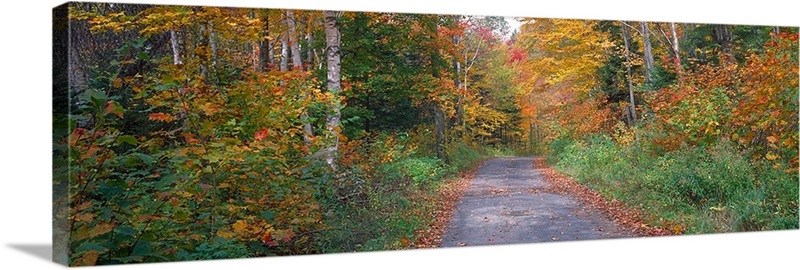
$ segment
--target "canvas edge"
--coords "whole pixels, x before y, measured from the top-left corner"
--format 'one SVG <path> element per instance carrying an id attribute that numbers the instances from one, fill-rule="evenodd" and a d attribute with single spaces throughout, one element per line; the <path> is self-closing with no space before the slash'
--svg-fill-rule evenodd
<path id="1" fill-rule="evenodd" d="M 70 128 L 69 123 L 70 100 L 69 89 L 70 84 L 68 74 L 69 66 L 69 27 L 68 12 L 71 2 L 67 2 L 52 9 L 52 112 L 52 165 L 52 258 L 53 262 L 67 266 L 69 265 L 68 245 L 69 235 L 68 223 L 69 213 L 69 202 L 68 181 L 69 165 L 66 156 L 68 149 L 59 139 L 68 136 Z"/>

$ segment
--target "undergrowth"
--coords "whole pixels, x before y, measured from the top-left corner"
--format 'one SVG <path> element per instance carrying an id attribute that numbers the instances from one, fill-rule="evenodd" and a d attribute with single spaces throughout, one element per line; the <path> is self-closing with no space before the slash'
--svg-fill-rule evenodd
<path id="1" fill-rule="evenodd" d="M 557 169 L 598 191 L 606 197 L 615 198 L 643 212 L 648 222 L 675 231 L 689 233 L 701 233 L 793 229 L 798 229 L 798 179 L 795 171 L 788 166 L 789 162 L 780 163 L 749 159 L 748 154 L 740 152 L 733 143 L 723 140 L 712 146 L 704 147 L 682 147 L 674 151 L 663 153 L 651 152 L 645 143 L 633 143 L 622 145 L 605 136 L 595 136 L 583 141 L 559 139 L 552 142 L 547 161 Z"/>
<path id="2" fill-rule="evenodd" d="M 338 252 L 371 251 L 412 248 L 417 231 L 429 225 L 434 218 L 432 213 L 438 199 L 437 191 L 440 186 L 448 181 L 452 181 L 462 172 L 474 167 L 482 160 L 490 156 L 490 151 L 462 143 L 450 143 L 446 148 L 448 163 L 425 151 L 418 151 L 413 136 L 384 135 L 379 136 L 368 146 L 361 145 L 363 157 L 346 167 L 340 177 L 327 183 L 318 199 L 323 210 L 323 222 L 326 228 L 316 235 L 315 250 L 322 253 Z"/>

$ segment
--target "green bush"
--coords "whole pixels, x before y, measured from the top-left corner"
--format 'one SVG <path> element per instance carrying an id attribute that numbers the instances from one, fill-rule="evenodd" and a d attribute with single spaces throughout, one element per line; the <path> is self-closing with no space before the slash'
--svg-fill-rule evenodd
<path id="1" fill-rule="evenodd" d="M 708 148 L 696 147 L 685 147 L 660 155 L 653 155 L 643 150 L 648 147 L 635 143 L 625 146 L 618 145 L 605 136 L 593 136 L 583 141 L 555 140 L 551 145 L 549 160 L 559 170 L 598 191 L 605 196 L 615 198 L 642 210 L 650 223 L 667 227 L 679 225 L 691 232 L 709 232 L 742 231 L 773 229 L 789 229 L 798 227 L 798 182 L 796 176 L 774 165 L 751 161 L 729 141 L 723 140 Z"/>
<path id="2" fill-rule="evenodd" d="M 471 146 L 464 142 L 454 142 L 446 146 L 446 154 L 448 158 L 449 164 L 453 167 L 455 171 L 461 171 L 475 166 L 483 159 L 487 156 L 485 150 Z"/>

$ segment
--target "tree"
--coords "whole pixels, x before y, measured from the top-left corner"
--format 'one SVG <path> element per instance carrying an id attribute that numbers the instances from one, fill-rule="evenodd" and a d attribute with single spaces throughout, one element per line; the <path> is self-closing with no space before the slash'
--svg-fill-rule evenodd
<path id="1" fill-rule="evenodd" d="M 676 28 L 676 26 L 674 22 L 670 22 L 669 25 L 670 31 L 670 35 L 672 39 L 672 49 L 674 56 L 676 68 L 678 69 L 678 73 L 680 73 L 681 67 L 680 46 L 678 35 Z"/>
<path id="2" fill-rule="evenodd" d="M 328 106 L 326 121 L 326 137 L 328 142 L 328 146 L 325 153 L 325 161 L 333 170 L 337 170 L 336 159 L 336 155 L 339 145 L 339 133 L 341 121 L 341 111 L 342 105 L 339 100 L 341 93 L 341 75 L 340 48 L 341 38 L 337 19 L 341 16 L 341 12 L 331 11 L 324 11 L 324 27 L 326 38 L 327 72 L 327 87 L 328 91 L 334 98 Z"/>
<path id="3" fill-rule="evenodd" d="M 621 33 L 624 43 L 625 54 L 626 64 L 625 62 L 626 69 L 629 92 L 629 100 L 630 104 L 627 110 L 630 116 L 630 125 L 632 126 L 636 124 L 637 120 L 637 116 L 635 110 L 635 103 L 631 69 L 630 48 L 627 28 L 625 22 L 620 21 L 621 27 Z"/>
<path id="4" fill-rule="evenodd" d="M 652 51 L 652 47 L 650 37 L 650 29 L 647 24 L 647 22 L 640 21 L 639 23 L 641 30 L 641 34 L 643 46 L 644 54 L 645 73 L 646 81 L 649 82 L 652 80 L 652 74 L 654 66 L 654 59 Z"/>
<path id="5" fill-rule="evenodd" d="M 269 10 L 264 10 L 260 12 L 261 16 L 261 20 L 263 24 L 262 37 L 258 40 L 259 50 L 259 55 L 258 62 L 256 70 L 259 71 L 264 72 L 269 70 L 269 66 L 272 62 L 272 43 L 273 37 L 270 33 L 269 22 Z"/>
<path id="6" fill-rule="evenodd" d="M 286 23 L 288 30 L 288 41 L 291 51 L 292 64 L 292 68 L 296 70 L 303 70 L 302 60 L 300 52 L 298 38 L 296 28 L 296 19 L 293 10 L 286 10 L 285 13 L 286 19 Z"/>
<path id="7" fill-rule="evenodd" d="M 714 40 L 719 43 L 719 44 L 722 49 L 722 59 L 725 63 L 732 64 L 736 62 L 733 50 L 732 36 L 730 31 L 730 27 L 726 25 L 714 25 L 713 31 L 714 33 Z"/>

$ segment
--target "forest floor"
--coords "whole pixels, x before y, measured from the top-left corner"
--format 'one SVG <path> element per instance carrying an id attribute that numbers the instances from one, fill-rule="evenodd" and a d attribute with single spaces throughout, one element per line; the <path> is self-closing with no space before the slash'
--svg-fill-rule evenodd
<path id="1" fill-rule="evenodd" d="M 489 160 L 483 163 L 473 175 L 461 198 L 453 209 L 440 243 L 442 247 L 490 245 L 617 238 L 621 238 L 648 235 L 662 235 L 670 233 L 641 223 L 636 212 L 627 209 L 621 203 L 614 201 L 607 201 L 597 193 L 559 174 L 546 166 L 541 158 L 521 157 L 507 157 Z"/>

